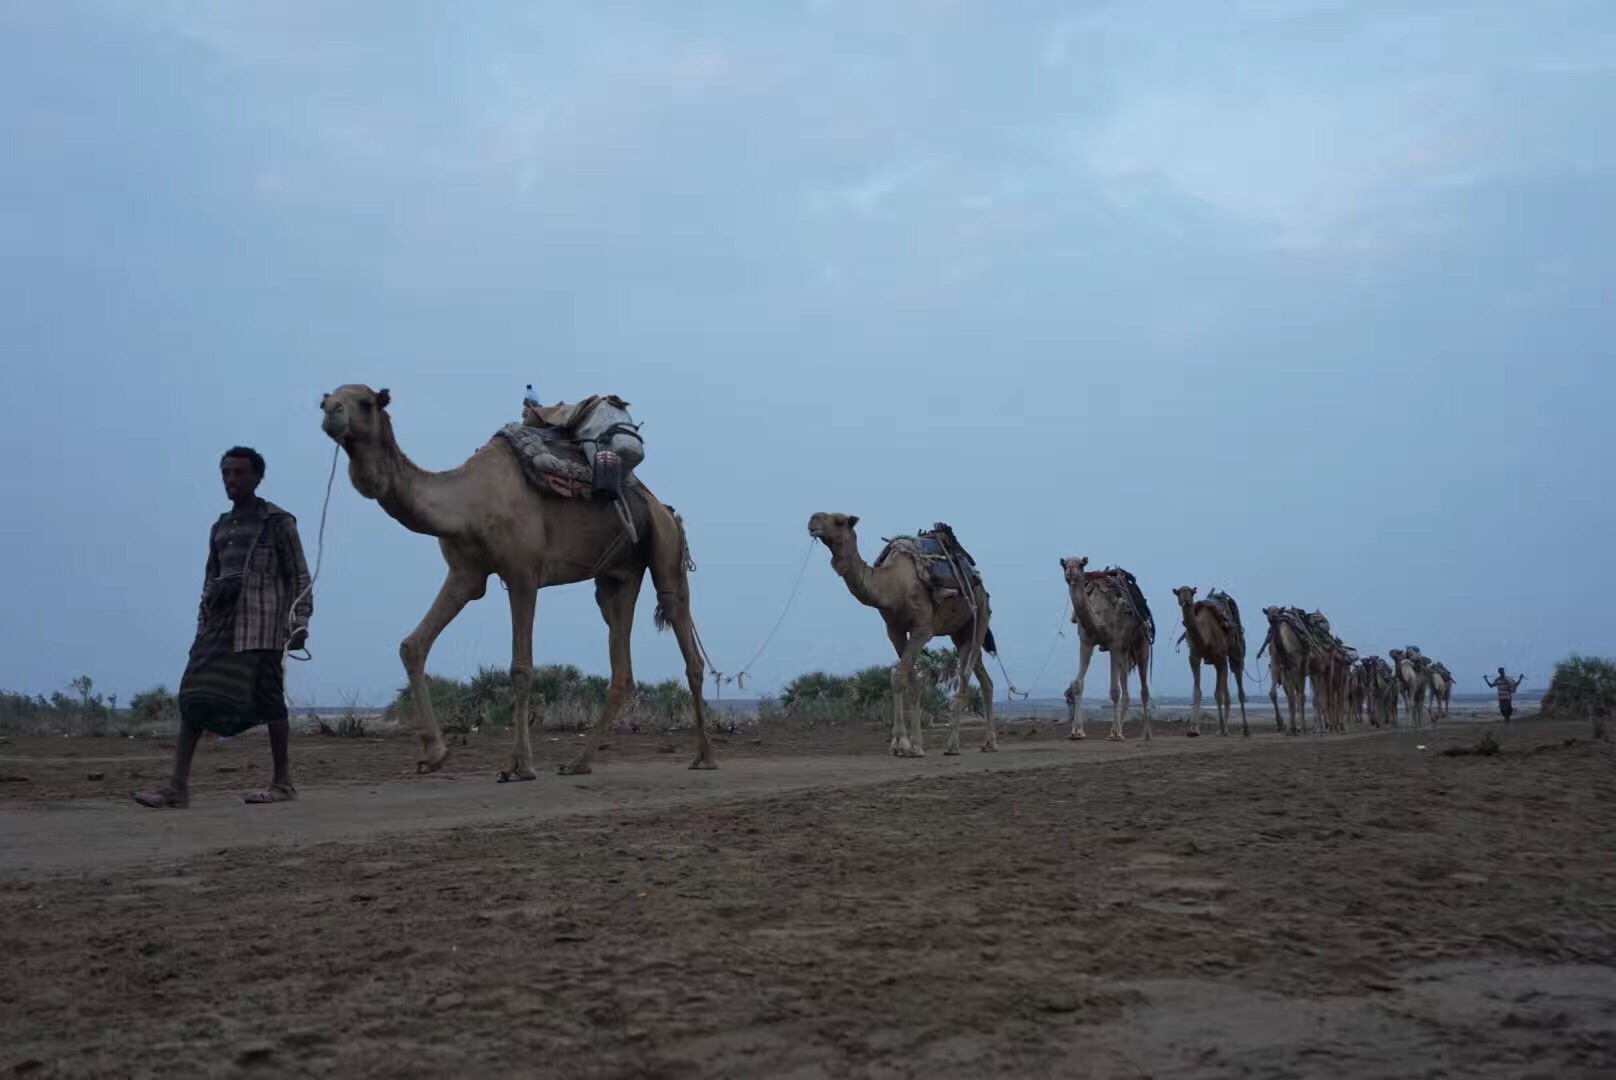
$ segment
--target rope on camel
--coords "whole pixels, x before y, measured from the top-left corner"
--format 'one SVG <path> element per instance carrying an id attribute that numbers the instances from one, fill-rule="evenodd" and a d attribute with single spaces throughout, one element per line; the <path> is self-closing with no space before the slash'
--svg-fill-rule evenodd
<path id="1" fill-rule="evenodd" d="M 296 617 L 296 606 L 310 595 L 319 577 L 323 561 L 324 534 L 340 451 L 340 446 L 334 446 L 331 467 L 325 492 L 317 535 L 316 560 L 309 582 L 294 598 L 288 612 L 288 624 L 287 637 L 282 650 L 283 695 L 289 707 L 295 707 L 285 685 L 286 661 L 290 659 L 305 662 L 312 659 L 312 653 L 305 643 L 301 648 L 302 656 L 295 655 L 290 645 L 297 632 Z"/>
<path id="2" fill-rule="evenodd" d="M 805 552 L 786 602 L 779 616 L 759 647 L 742 668 L 733 677 L 726 677 L 713 662 L 700 638 L 699 631 L 695 635 L 697 644 L 703 658 L 711 672 L 715 683 L 715 688 L 725 683 L 732 682 L 742 690 L 746 689 L 744 681 L 750 669 L 761 657 L 782 625 L 793 605 L 800 588 L 815 542 L 810 536 Z"/>

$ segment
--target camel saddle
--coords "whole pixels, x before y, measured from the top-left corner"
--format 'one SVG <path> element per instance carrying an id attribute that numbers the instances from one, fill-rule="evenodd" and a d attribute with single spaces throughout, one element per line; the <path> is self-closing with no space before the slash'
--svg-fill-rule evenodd
<path id="1" fill-rule="evenodd" d="M 571 438 L 576 437 L 578 430 L 600 405 L 605 404 L 626 411 L 630 404 L 614 394 L 604 395 L 595 394 L 575 403 L 560 402 L 550 406 L 539 406 L 523 405 L 523 422 L 526 426 L 554 429 L 557 434 Z"/>
<path id="2" fill-rule="evenodd" d="M 1156 630 L 1153 617 L 1143 593 L 1133 574 L 1120 567 L 1107 567 L 1102 570 L 1084 572 L 1086 587 L 1096 585 L 1110 589 L 1126 600 L 1132 607 L 1136 616 L 1146 628 L 1149 641 L 1153 644 Z M 1100 651 L 1106 651 L 1102 645 Z"/>
<path id="3" fill-rule="evenodd" d="M 1386 660 L 1379 656 L 1370 656 L 1360 661 L 1361 666 L 1366 675 L 1374 677 L 1384 677 L 1389 678 L 1392 670 Z"/>
<path id="4" fill-rule="evenodd" d="M 1221 623 L 1231 640 L 1238 642 L 1241 657 L 1245 655 L 1245 642 L 1243 626 L 1236 601 L 1224 591 L 1214 589 L 1204 598 L 1194 604 L 1196 610 L 1205 609 L 1210 610 Z"/>
<path id="5" fill-rule="evenodd" d="M 538 490 L 570 498 L 615 497 L 607 492 L 598 490 L 595 483 L 595 472 L 583 447 L 575 439 L 553 436 L 550 428 L 511 422 L 496 432 L 510 447 L 517 458 L 529 482 Z M 622 481 L 623 488 L 637 487 L 640 481 L 631 471 Z"/>
<path id="6" fill-rule="evenodd" d="M 930 530 L 923 530 L 914 535 L 883 538 L 885 544 L 872 565 L 878 568 L 894 554 L 906 555 L 913 561 L 929 588 L 935 602 L 957 597 L 982 586 L 982 579 L 973 559 L 960 543 L 948 523 L 936 522 Z"/>
<path id="7" fill-rule="evenodd" d="M 1308 613 L 1298 607 L 1284 607 L 1279 609 L 1278 620 L 1290 628 L 1302 644 L 1304 653 L 1314 651 L 1325 651 L 1323 644 L 1318 640 L 1316 630 L 1309 617 Z M 1274 642 L 1274 627 L 1270 625 L 1263 647 L 1259 651 L 1259 658 Z"/>

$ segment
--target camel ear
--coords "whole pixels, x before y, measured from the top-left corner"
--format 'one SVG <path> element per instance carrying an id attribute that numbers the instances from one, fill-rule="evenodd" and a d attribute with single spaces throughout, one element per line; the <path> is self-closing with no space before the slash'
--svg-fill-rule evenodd
<path id="1" fill-rule="evenodd" d="M 860 519 L 857 515 L 850 515 L 847 519 L 847 526 L 850 528 L 856 527 Z"/>
<path id="2" fill-rule="evenodd" d="M 391 403 L 390 392 L 387 388 L 383 388 L 377 392 L 376 399 L 377 406 L 381 408 L 385 408 Z"/>
<path id="3" fill-rule="evenodd" d="M 329 398 L 329 394 L 322 394 L 320 405 L 322 410 L 324 410 L 328 402 Z"/>

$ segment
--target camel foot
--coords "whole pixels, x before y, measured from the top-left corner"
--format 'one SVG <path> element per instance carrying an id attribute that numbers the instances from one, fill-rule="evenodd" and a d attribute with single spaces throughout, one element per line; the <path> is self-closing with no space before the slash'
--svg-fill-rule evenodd
<path id="1" fill-rule="evenodd" d="M 1121 742 L 1125 741 L 1125 736 L 1115 732 L 1107 734 L 1107 741 Z"/>
<path id="2" fill-rule="evenodd" d="M 496 783 L 522 782 L 536 780 L 536 773 L 529 768 L 514 768 L 496 773 Z"/>
<path id="3" fill-rule="evenodd" d="M 1086 734 L 1080 730 L 1074 730 L 1068 737 L 1068 741 L 1081 741 L 1086 739 Z"/>
<path id="4" fill-rule="evenodd" d="M 688 768 L 692 770 L 716 770 L 718 766 L 714 760 L 710 757 L 698 756 Z"/>
<path id="5" fill-rule="evenodd" d="M 926 756 L 924 749 L 911 748 L 904 748 L 899 751 L 897 756 L 905 758 L 922 758 Z"/>
<path id="6" fill-rule="evenodd" d="M 592 763 L 584 758 L 578 758 L 559 766 L 558 771 L 560 775 L 574 776 L 579 775 L 586 775 L 592 773 Z"/>
<path id="7" fill-rule="evenodd" d="M 943 756 L 959 756 L 961 752 L 958 748 L 950 748 L 943 751 Z"/>
<path id="8" fill-rule="evenodd" d="M 999 749 L 996 743 L 984 743 L 980 748 L 980 752 L 987 753 L 994 752 L 998 752 Z"/>
<path id="9" fill-rule="evenodd" d="M 1197 730 L 1191 729 L 1185 732 L 1186 737 L 1194 738 L 1199 737 L 1201 733 Z"/>
<path id="10" fill-rule="evenodd" d="M 440 740 L 434 743 L 423 739 L 423 757 L 417 761 L 416 771 L 418 776 L 428 774 L 441 770 L 449 754 L 449 748 Z"/>

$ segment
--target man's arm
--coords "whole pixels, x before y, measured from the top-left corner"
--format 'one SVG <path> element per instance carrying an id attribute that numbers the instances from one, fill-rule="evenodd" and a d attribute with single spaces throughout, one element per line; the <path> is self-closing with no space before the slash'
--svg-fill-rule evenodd
<path id="1" fill-rule="evenodd" d="M 313 610 L 312 583 L 294 518 L 288 515 L 281 522 L 278 536 L 282 546 L 283 564 L 291 580 L 294 600 L 292 612 L 292 626 L 294 639 L 300 638 L 299 631 L 306 635 Z M 299 647 L 301 640 L 294 640 L 293 647 Z"/>
<path id="2" fill-rule="evenodd" d="M 213 531 L 210 527 L 208 546 L 208 555 L 205 566 L 204 584 L 200 595 L 197 619 L 197 634 L 201 633 L 207 621 L 208 596 L 211 584 L 217 576 L 219 565 L 216 548 L 213 542 Z"/>
<path id="3" fill-rule="evenodd" d="M 1489 688 L 1496 688 L 1496 682 L 1489 677 L 1484 676 L 1484 681 Z"/>

